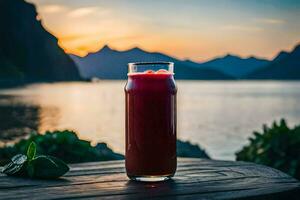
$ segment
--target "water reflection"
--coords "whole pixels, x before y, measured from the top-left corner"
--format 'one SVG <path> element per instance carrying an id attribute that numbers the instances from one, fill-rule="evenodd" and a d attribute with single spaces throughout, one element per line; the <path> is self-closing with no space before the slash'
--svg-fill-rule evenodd
<path id="1" fill-rule="evenodd" d="M 2 142 L 9 141 L 20 136 L 24 136 L 33 130 L 37 130 L 39 126 L 39 110 L 40 110 L 39 106 L 27 105 L 21 104 L 17 102 L 18 98 L 19 97 L 7 95 L 0 95 L 0 137 Z"/>
<path id="2" fill-rule="evenodd" d="M 60 114 L 60 110 L 58 107 L 50 106 L 46 106 L 44 107 L 40 107 L 38 114 L 38 125 L 37 130 L 39 133 L 43 133 L 49 130 L 51 131 L 56 130 L 59 125 L 59 120 L 61 116 Z"/>
<path id="3" fill-rule="evenodd" d="M 290 125 L 300 124 L 300 82 L 229 82 L 217 81 L 213 82 L 197 81 L 178 81 L 178 138 L 201 144 L 214 159 L 234 159 L 234 152 L 240 149 L 247 141 L 253 130 L 259 130 L 263 123 L 270 123 L 275 119 L 286 118 Z M 80 138 L 90 140 L 94 143 L 101 142 L 107 142 L 116 152 L 124 153 L 124 117 L 125 113 L 124 104 L 124 81 L 102 81 L 98 83 L 64 83 L 31 85 L 23 88 L 0 90 L 0 137 L 7 139 L 14 135 L 23 134 L 33 129 L 43 132 L 47 130 L 64 129 L 71 129 L 78 132 Z"/>

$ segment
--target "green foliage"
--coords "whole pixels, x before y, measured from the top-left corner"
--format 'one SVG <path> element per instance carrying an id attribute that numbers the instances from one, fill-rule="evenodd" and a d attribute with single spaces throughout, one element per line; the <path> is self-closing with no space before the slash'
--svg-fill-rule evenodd
<path id="1" fill-rule="evenodd" d="M 27 154 L 26 154 L 28 159 L 31 160 L 35 157 L 36 153 L 36 146 L 35 142 L 31 142 L 27 150 Z"/>
<path id="2" fill-rule="evenodd" d="M 51 156 L 48 156 L 40 155 L 28 162 L 27 168 L 27 172 L 29 176 L 29 177 L 33 178 L 48 179 L 53 179 L 58 178 L 62 176 L 69 171 L 69 167 L 61 160 L 55 157 Z"/>
<path id="3" fill-rule="evenodd" d="M 263 133 L 254 132 L 254 137 L 250 139 L 250 144 L 246 146 L 240 151 L 236 153 L 236 159 L 238 160 L 254 162 L 260 164 L 266 165 L 280 170 L 287 173 L 296 178 L 300 179 L 300 126 L 296 126 L 295 128 L 291 129 L 287 126 L 286 121 L 282 119 L 278 125 L 275 121 L 270 129 L 267 125 L 263 126 Z"/>
<path id="4" fill-rule="evenodd" d="M 36 146 L 35 142 L 31 142 L 27 150 L 27 155 L 19 154 L 14 156 L 8 164 L 3 167 L 2 172 L 8 175 L 13 176 L 28 177 L 32 178 L 49 179 L 54 179 L 58 178 L 62 176 L 69 171 L 69 167 L 61 160 L 55 157 L 42 155 L 36 156 Z"/>
<path id="5" fill-rule="evenodd" d="M 115 153 L 105 145 L 101 145 L 97 148 L 91 145 L 89 141 L 81 140 L 77 137 L 76 133 L 72 131 L 65 130 L 63 131 L 58 131 L 50 132 L 48 131 L 44 134 L 32 133 L 28 139 L 23 139 L 18 142 L 12 146 L 7 146 L 0 149 L 0 160 L 6 159 L 7 160 L 13 156 L 17 154 L 24 154 L 33 140 L 36 144 L 37 151 L 40 154 L 53 156 L 61 159 L 68 163 L 75 163 L 96 161 L 115 160 L 121 159 L 125 158 L 122 155 Z"/>

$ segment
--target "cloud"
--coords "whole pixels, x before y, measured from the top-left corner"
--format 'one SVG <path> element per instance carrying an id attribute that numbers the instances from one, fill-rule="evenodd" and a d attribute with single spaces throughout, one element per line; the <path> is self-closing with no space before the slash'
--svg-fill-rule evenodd
<path id="1" fill-rule="evenodd" d="M 264 30 L 260 27 L 254 26 L 238 25 L 224 25 L 226 26 L 222 26 L 221 29 L 226 30 L 240 31 L 251 32 L 258 32 Z"/>
<path id="2" fill-rule="evenodd" d="M 72 41 L 80 39 L 85 38 L 90 35 L 88 34 L 66 34 L 68 35 L 64 35 L 58 36 L 60 40 L 67 41 Z"/>
<path id="3" fill-rule="evenodd" d="M 277 24 L 283 24 L 287 21 L 281 19 L 267 18 L 258 18 L 260 19 L 255 19 L 255 21 L 257 21 L 261 23 L 268 24 L 276 25 Z"/>
<path id="4" fill-rule="evenodd" d="M 102 10 L 98 7 L 80 7 L 82 8 L 78 8 L 73 10 L 68 13 L 68 16 L 74 18 L 78 18 L 87 16 L 95 14 L 103 13 L 104 10 Z"/>
<path id="5" fill-rule="evenodd" d="M 141 34 L 135 34 L 131 35 L 128 35 L 124 36 L 114 37 L 110 38 L 110 41 L 113 42 L 126 41 L 131 40 L 135 40 L 140 39 L 145 37 L 145 35 Z"/>
<path id="6" fill-rule="evenodd" d="M 57 4 L 49 4 L 47 5 L 41 6 L 40 10 L 42 11 L 40 12 L 47 13 L 56 13 L 65 11 L 67 8 L 64 6 Z"/>

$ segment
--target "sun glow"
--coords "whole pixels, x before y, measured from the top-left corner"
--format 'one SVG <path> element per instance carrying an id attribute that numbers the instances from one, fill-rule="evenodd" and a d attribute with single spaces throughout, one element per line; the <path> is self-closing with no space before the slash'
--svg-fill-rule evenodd
<path id="1" fill-rule="evenodd" d="M 176 1 L 172 4 L 154 2 L 153 5 L 145 2 L 118 1 L 110 2 L 105 1 L 75 2 L 60 1 L 58 5 L 49 0 L 30 0 L 37 5 L 39 16 L 45 28 L 58 38 L 59 45 L 68 53 L 84 56 L 90 52 L 94 52 L 100 49 L 103 45 L 107 44 L 118 50 L 123 50 L 138 46 L 145 50 L 165 53 L 183 59 L 189 58 L 198 61 L 203 61 L 211 58 L 229 53 L 237 54 L 245 57 L 253 55 L 271 59 L 281 50 L 290 50 L 300 39 L 300 26 L 295 22 L 296 14 L 288 10 L 268 7 L 268 10 L 261 10 L 261 6 L 251 10 L 249 5 L 241 5 L 231 2 L 230 8 L 222 1 L 218 3 L 208 3 L 193 1 L 188 4 Z"/>

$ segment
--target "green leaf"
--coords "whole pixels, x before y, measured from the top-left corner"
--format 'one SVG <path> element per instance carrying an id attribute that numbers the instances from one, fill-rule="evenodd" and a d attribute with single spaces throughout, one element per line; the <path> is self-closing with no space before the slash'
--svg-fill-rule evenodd
<path id="1" fill-rule="evenodd" d="M 8 175 L 22 175 L 26 174 L 25 169 L 24 171 L 27 161 L 27 156 L 25 155 L 19 154 L 15 156 L 10 160 L 12 161 L 3 167 L 2 173 L 4 173 Z"/>
<path id="2" fill-rule="evenodd" d="M 34 159 L 34 158 L 36 154 L 36 146 L 35 142 L 31 142 L 27 150 L 27 154 L 28 160 L 30 160 Z"/>
<path id="3" fill-rule="evenodd" d="M 59 177 L 63 175 L 67 172 L 69 171 L 69 167 L 61 160 L 57 158 L 50 156 L 36 156 L 31 162 L 33 169 L 30 170 L 34 173 L 30 173 L 30 176 L 33 178 L 50 179 L 54 179 Z"/>

